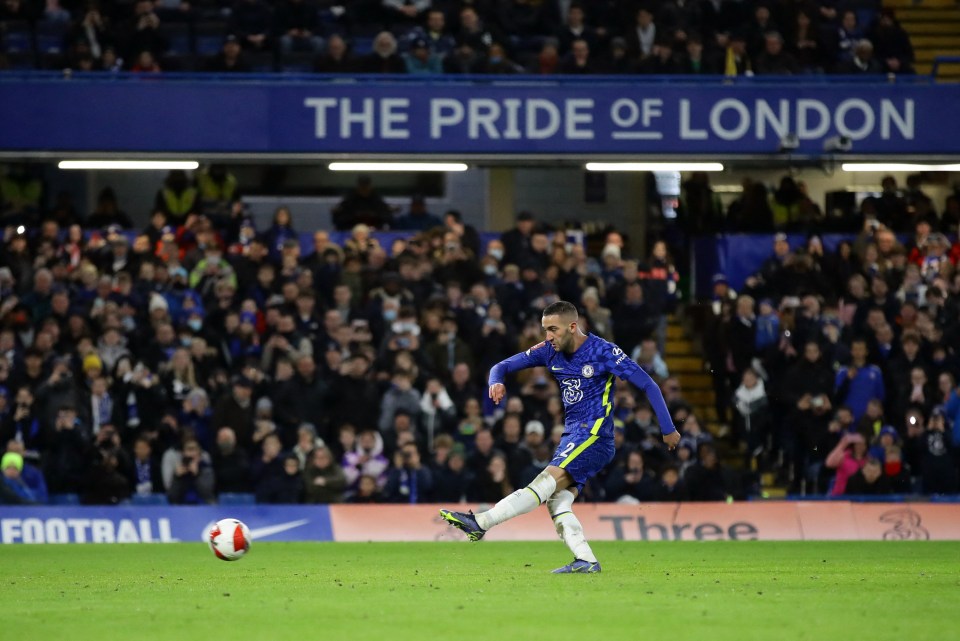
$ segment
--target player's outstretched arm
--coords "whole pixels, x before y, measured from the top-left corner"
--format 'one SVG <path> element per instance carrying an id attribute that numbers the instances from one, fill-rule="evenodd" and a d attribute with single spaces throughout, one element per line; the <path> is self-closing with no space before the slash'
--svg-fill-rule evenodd
<path id="1" fill-rule="evenodd" d="M 610 355 L 614 358 L 610 371 L 619 378 L 626 380 L 644 392 L 650 402 L 658 421 L 665 442 L 669 449 L 674 449 L 680 441 L 680 435 L 675 427 L 660 388 L 652 378 L 634 361 L 617 347 L 612 345 L 614 352 Z"/>
<path id="2" fill-rule="evenodd" d="M 504 381 L 507 374 L 524 369 L 545 365 L 552 350 L 546 343 L 542 342 L 525 351 L 514 355 L 498 363 L 491 369 L 488 377 L 489 397 L 498 405 L 505 395 L 505 388 Z"/>

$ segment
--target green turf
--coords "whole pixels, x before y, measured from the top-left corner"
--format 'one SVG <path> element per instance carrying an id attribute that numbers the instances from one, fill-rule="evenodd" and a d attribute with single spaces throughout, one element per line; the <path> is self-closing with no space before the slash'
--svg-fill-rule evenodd
<path id="1" fill-rule="evenodd" d="M 0 628 L 16 635 L 2 638 L 84 640 L 211 639 L 398 640 L 439 638 L 484 641 L 557 639 L 583 641 L 627 639 L 648 641 L 705 640 L 957 639 L 956 607 L 960 588 L 960 542 L 814 543 L 733 542 L 685 543 L 597 543 L 594 547 L 605 568 L 600 575 L 549 575 L 549 570 L 567 561 L 567 551 L 558 543 L 311 544 L 256 543 L 248 557 L 236 563 L 219 562 L 203 544 L 3 546 L 0 550 Z"/>

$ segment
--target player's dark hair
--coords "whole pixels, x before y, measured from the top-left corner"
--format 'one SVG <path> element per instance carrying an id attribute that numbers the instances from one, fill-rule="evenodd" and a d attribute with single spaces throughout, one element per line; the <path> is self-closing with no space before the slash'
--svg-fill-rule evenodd
<path id="1" fill-rule="evenodd" d="M 566 301 L 557 301 L 544 308 L 542 316 L 546 316 L 557 315 L 563 317 L 567 317 L 578 318 L 578 312 L 575 305 Z"/>

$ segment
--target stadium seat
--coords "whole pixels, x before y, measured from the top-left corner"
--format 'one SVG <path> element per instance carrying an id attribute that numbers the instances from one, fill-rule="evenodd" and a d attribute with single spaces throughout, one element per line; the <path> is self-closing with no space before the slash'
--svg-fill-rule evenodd
<path id="1" fill-rule="evenodd" d="M 49 505 L 70 506 L 75 506 L 80 505 L 79 495 L 74 493 L 65 493 L 61 494 L 51 494 L 49 498 Z"/>
<path id="2" fill-rule="evenodd" d="M 29 24 L 25 21 L 12 21 L 6 24 L 3 42 L 5 50 L 8 54 L 13 53 L 32 53 L 34 48 L 33 45 L 33 36 Z"/>
<path id="3" fill-rule="evenodd" d="M 222 23 L 214 22 L 196 24 L 194 32 L 194 45 L 195 53 L 201 56 L 212 56 L 218 54 L 222 49 L 227 32 L 226 25 Z"/>
<path id="4" fill-rule="evenodd" d="M 283 55 L 280 65 L 281 71 L 288 73 L 308 73 L 312 71 L 315 54 L 311 53 L 292 53 Z"/>
<path id="5" fill-rule="evenodd" d="M 169 45 L 168 49 L 166 53 L 171 56 L 185 56 L 191 54 L 193 49 L 191 42 L 191 36 L 189 26 L 185 24 L 163 24 L 160 29 L 161 35 L 165 37 Z"/>
<path id="6" fill-rule="evenodd" d="M 165 494 L 153 493 L 154 494 L 142 495 L 135 494 L 131 498 L 131 505 L 148 506 L 165 506 L 170 504 Z"/>
<path id="7" fill-rule="evenodd" d="M 352 42 L 352 53 L 356 56 L 363 56 L 372 52 L 373 42 L 373 38 L 369 37 L 355 37 Z"/>
<path id="8" fill-rule="evenodd" d="M 223 493 L 219 495 L 219 505 L 251 505 L 255 504 L 255 495 L 251 493 Z"/>
<path id="9" fill-rule="evenodd" d="M 64 40 L 66 33 L 67 25 L 63 23 L 39 22 L 36 27 L 36 41 L 38 54 L 58 54 L 63 52 L 64 48 Z"/>
<path id="10" fill-rule="evenodd" d="M 252 53 L 246 55 L 246 59 L 250 66 L 252 71 L 256 73 L 271 73 L 276 71 L 275 56 L 271 53 L 265 51 L 260 53 Z"/>

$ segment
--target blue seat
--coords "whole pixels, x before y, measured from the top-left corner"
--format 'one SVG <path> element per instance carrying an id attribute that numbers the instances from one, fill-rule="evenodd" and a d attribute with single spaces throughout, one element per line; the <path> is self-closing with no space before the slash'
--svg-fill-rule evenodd
<path id="1" fill-rule="evenodd" d="M 371 53 L 373 49 L 373 37 L 354 37 L 352 45 L 352 53 L 356 56 L 362 56 Z"/>
<path id="2" fill-rule="evenodd" d="M 24 21 L 15 21 L 7 23 L 5 33 L 3 36 L 3 45 L 7 53 L 33 53 L 33 36 L 29 24 Z"/>
<path id="3" fill-rule="evenodd" d="M 61 494 L 51 494 L 49 498 L 49 505 L 70 506 L 75 506 L 80 505 L 79 495 L 74 493 L 65 493 Z"/>
<path id="4" fill-rule="evenodd" d="M 165 506 L 170 504 L 165 494 L 153 493 L 154 494 L 142 495 L 136 494 L 131 497 L 131 504 L 141 506 Z"/>
<path id="5" fill-rule="evenodd" d="M 160 33 L 167 39 L 168 47 L 167 54 L 174 56 L 186 56 L 192 53 L 191 35 L 189 26 L 184 24 L 166 24 L 161 26 Z"/>
<path id="6" fill-rule="evenodd" d="M 36 44 L 38 53 L 45 54 L 59 54 L 63 52 L 64 48 L 64 41 L 68 27 L 67 23 L 55 22 L 39 22 L 36 26 Z"/>
<path id="7" fill-rule="evenodd" d="M 196 54 L 202 56 L 213 56 L 221 52 L 227 32 L 226 25 L 218 22 L 198 23 L 194 29 L 194 45 Z"/>
<path id="8" fill-rule="evenodd" d="M 221 493 L 219 496 L 219 505 L 255 505 L 255 495 L 251 493 Z"/>

